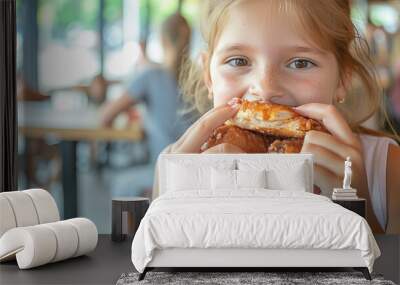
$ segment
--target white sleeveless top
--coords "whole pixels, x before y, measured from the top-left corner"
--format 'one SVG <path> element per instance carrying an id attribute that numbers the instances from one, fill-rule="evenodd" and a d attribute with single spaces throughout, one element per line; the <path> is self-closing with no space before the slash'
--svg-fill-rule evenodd
<path id="1" fill-rule="evenodd" d="M 359 134 L 362 143 L 364 159 L 368 183 L 369 192 L 373 210 L 381 226 L 385 231 L 387 224 L 387 214 L 386 191 L 386 180 L 387 158 L 389 145 L 391 144 L 398 145 L 393 139 L 385 137 L 379 137 L 363 134 Z"/>

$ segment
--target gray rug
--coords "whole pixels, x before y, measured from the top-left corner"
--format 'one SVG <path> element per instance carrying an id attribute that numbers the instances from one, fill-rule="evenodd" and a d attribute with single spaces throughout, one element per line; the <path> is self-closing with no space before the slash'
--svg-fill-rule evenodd
<path id="1" fill-rule="evenodd" d="M 381 275 L 372 275 L 373 281 L 366 280 L 360 272 L 155 272 L 149 271 L 144 280 L 138 281 L 139 273 L 132 273 L 122 274 L 116 285 L 151 284 L 170 284 L 174 285 L 199 284 L 211 284 L 216 285 L 221 284 L 225 285 L 238 284 L 283 284 L 287 285 L 292 284 L 326 284 L 331 285 L 336 284 L 340 285 L 351 284 L 381 284 L 396 285 L 391 281 L 384 280 Z"/>

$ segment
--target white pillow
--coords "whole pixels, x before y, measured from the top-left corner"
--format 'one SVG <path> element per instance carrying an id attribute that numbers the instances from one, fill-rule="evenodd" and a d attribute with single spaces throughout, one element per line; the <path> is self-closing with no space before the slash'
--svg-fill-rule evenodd
<path id="1" fill-rule="evenodd" d="M 267 172 L 264 168 L 264 170 L 236 170 L 236 175 L 237 187 L 238 189 L 243 188 L 267 188 Z"/>
<path id="2" fill-rule="evenodd" d="M 205 189 L 210 189 L 210 167 L 201 167 L 192 165 L 188 166 L 181 164 L 177 164 L 170 161 L 167 166 L 167 191 L 179 191 Z"/>
<path id="3" fill-rule="evenodd" d="M 225 154 L 222 155 L 218 154 L 160 154 L 158 161 L 158 167 L 159 181 L 158 179 L 159 193 L 162 194 L 171 191 L 194 190 L 211 191 L 211 168 L 224 169 L 236 169 L 236 158 Z M 204 169 L 208 167 L 208 172 Z"/>
<path id="4" fill-rule="evenodd" d="M 288 171 L 283 171 L 276 169 L 271 169 L 267 171 L 268 189 L 277 190 L 297 191 L 301 191 L 306 192 L 309 184 L 306 165 L 303 162 L 298 164 L 293 164 Z"/>
<path id="5" fill-rule="evenodd" d="M 230 170 L 218 169 L 212 168 L 211 173 L 211 186 L 213 190 L 239 190 L 243 188 L 267 188 L 266 171 L 264 170 Z"/>
<path id="6" fill-rule="evenodd" d="M 221 189 L 226 190 L 235 190 L 236 188 L 236 170 L 224 169 L 220 169 L 212 168 L 211 171 L 211 186 L 212 190 L 217 190 Z"/>
<path id="7" fill-rule="evenodd" d="M 312 159 L 309 155 L 279 154 L 266 154 L 264 158 L 258 158 L 252 159 L 251 157 L 247 158 L 238 159 L 237 164 L 239 170 L 249 170 L 253 171 L 262 169 L 266 169 L 267 173 L 267 188 L 273 190 L 307 191 L 312 192 L 313 186 Z"/>

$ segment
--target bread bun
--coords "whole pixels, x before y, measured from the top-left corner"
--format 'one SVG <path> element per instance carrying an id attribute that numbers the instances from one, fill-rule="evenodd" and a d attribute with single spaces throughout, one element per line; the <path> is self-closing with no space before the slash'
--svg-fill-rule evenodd
<path id="1" fill-rule="evenodd" d="M 264 136 L 258 133 L 244 129 L 234 126 L 223 125 L 214 130 L 213 134 L 210 137 L 206 143 L 202 145 L 201 152 L 212 147 L 220 144 L 227 143 L 234 145 L 238 147 L 247 153 L 264 153 L 268 152 L 269 143 Z"/>
<path id="2" fill-rule="evenodd" d="M 235 117 L 225 123 L 229 125 L 234 125 L 242 128 L 259 132 L 269 135 L 286 138 L 304 138 L 306 132 L 311 130 L 326 131 L 324 127 L 317 121 L 309 118 L 304 117 L 297 113 L 290 107 L 282 105 L 268 103 L 260 101 L 251 101 L 241 100 L 242 102 L 241 106 Z"/>
<path id="3" fill-rule="evenodd" d="M 299 153 L 302 147 L 305 134 L 310 130 L 314 130 L 327 132 L 325 128 L 318 121 L 304 117 L 297 113 L 291 107 L 258 101 L 251 101 L 241 100 L 241 106 L 235 117 L 225 122 L 225 125 L 218 127 L 213 133 L 205 144 L 201 148 L 201 152 L 219 144 L 228 143 L 238 147 L 247 153 Z"/>

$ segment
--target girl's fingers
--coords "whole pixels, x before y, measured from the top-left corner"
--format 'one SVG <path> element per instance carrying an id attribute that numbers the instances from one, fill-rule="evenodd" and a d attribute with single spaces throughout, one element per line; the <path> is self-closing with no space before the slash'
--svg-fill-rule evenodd
<path id="1" fill-rule="evenodd" d="M 345 144 L 335 137 L 329 134 L 323 132 L 315 131 L 308 131 L 304 139 L 303 148 L 307 148 L 307 145 L 316 145 L 325 148 L 329 151 L 333 153 L 340 158 L 342 163 L 346 158 L 346 157 L 350 157 L 352 161 L 358 164 L 362 163 L 362 157 L 360 151 L 351 146 Z"/>
<path id="2" fill-rule="evenodd" d="M 351 156 L 353 163 L 353 184 L 357 185 L 364 175 L 362 154 L 354 149 L 354 148 L 337 141 L 333 136 L 324 133 L 316 132 L 311 137 L 316 136 L 310 139 L 305 139 L 301 152 L 302 153 L 309 153 L 313 154 L 315 175 L 314 176 L 314 181 L 316 185 L 320 187 L 323 193 L 330 195 L 333 188 L 336 187 L 340 187 L 344 176 L 343 169 L 343 162 L 347 156 Z"/>
<path id="3" fill-rule="evenodd" d="M 203 152 L 204 153 L 245 153 L 242 149 L 234 145 L 226 143 L 223 143 L 210 148 Z"/>
<path id="4" fill-rule="evenodd" d="M 220 109 L 224 107 L 226 107 L 226 105 L 224 106 L 222 106 L 212 109 L 209 110 L 205 113 L 195 122 L 188 128 L 185 132 L 174 144 L 173 150 L 174 149 L 179 149 L 179 148 L 186 139 L 191 133 L 196 126 L 203 120 L 206 120 L 210 113 L 214 112 L 218 109 Z"/>
<path id="5" fill-rule="evenodd" d="M 201 147 L 204 143 L 210 136 L 215 129 L 223 124 L 237 112 L 237 109 L 229 107 L 225 107 L 214 111 L 205 118 L 201 119 L 199 123 L 191 130 L 185 139 L 182 143 L 180 147 L 180 151 L 185 153 L 189 152 L 189 153 L 193 152 L 198 153 Z"/>
<path id="6" fill-rule="evenodd" d="M 332 105 L 316 103 L 309 103 L 293 108 L 297 112 L 302 115 L 309 117 L 322 122 L 329 132 L 346 144 L 353 146 L 358 149 L 362 149 L 359 141 L 353 133 L 346 121 L 335 107 Z"/>
<path id="7" fill-rule="evenodd" d="M 213 109 L 211 109 L 204 114 L 203 114 L 201 118 L 194 122 L 184 133 L 174 144 L 174 148 L 178 149 L 180 146 L 185 140 L 190 133 L 200 121 L 201 119 L 202 118 L 207 116 L 207 115 L 213 111 L 215 110 Z"/>
<path id="8" fill-rule="evenodd" d="M 339 156 L 335 153 L 319 145 L 309 144 L 304 144 L 302 148 L 301 153 L 309 153 L 313 154 L 313 158 L 314 164 L 319 165 L 327 169 L 334 174 L 336 178 L 343 176 L 343 158 Z"/>
<path id="9" fill-rule="evenodd" d="M 235 115 L 238 110 L 240 106 L 239 104 L 235 104 L 231 105 L 228 105 L 215 108 L 201 117 L 193 126 L 189 128 L 178 142 L 175 148 L 175 152 L 188 153 L 196 153 L 200 152 L 200 148 L 202 144 L 206 141 L 215 129 L 220 126 L 226 121 Z"/>
<path id="10" fill-rule="evenodd" d="M 330 196 L 332 192 L 335 187 L 339 188 L 341 187 L 340 182 L 337 178 L 334 173 L 322 166 L 317 164 L 314 164 L 314 184 L 318 186 L 321 191 L 321 194 L 325 196 Z"/>

